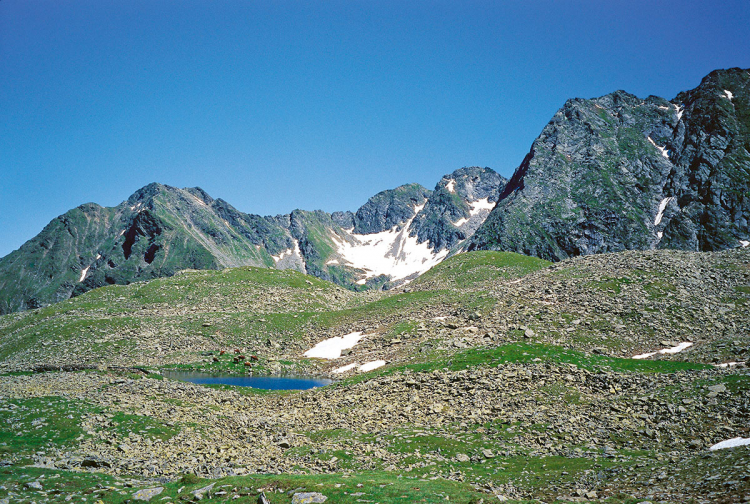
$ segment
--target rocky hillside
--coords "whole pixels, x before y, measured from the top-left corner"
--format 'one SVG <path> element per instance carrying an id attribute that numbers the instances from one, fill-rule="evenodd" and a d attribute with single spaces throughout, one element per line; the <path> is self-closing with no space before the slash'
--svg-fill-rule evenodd
<path id="1" fill-rule="evenodd" d="M 267 217 L 240 212 L 224 200 L 214 199 L 199 188 L 180 189 L 155 183 L 140 189 L 118 206 L 108 209 L 92 203 L 80 206 L 55 219 L 38 235 L 0 261 L 0 314 L 48 305 L 105 285 L 121 284 L 167 276 L 186 269 L 220 269 L 245 265 L 296 270 L 355 289 L 398 285 L 425 271 L 448 254 L 448 249 L 472 234 L 504 186 L 505 180 L 489 168 L 464 168 L 442 178 L 434 192 L 413 184 L 382 192 L 373 197 L 355 213 L 296 210 L 286 215 Z"/>
<path id="2" fill-rule="evenodd" d="M 489 249 L 515 251 L 553 260 L 579 255 L 633 249 L 668 248 L 699 251 L 719 250 L 750 245 L 750 183 L 750 70 L 734 69 L 713 71 L 693 90 L 681 93 L 671 101 L 653 96 L 642 99 L 620 90 L 597 99 L 570 99 L 554 116 L 542 132 L 504 190 L 497 206 L 472 238 L 468 249 Z"/>
<path id="3" fill-rule="evenodd" d="M 271 503 L 292 503 L 294 493 L 319 492 L 336 502 L 496 502 L 738 502 L 748 491 L 749 438 L 750 378 L 747 371 L 750 292 L 750 248 L 707 253 L 661 250 L 579 256 L 556 263 L 508 252 L 480 251 L 453 255 L 401 290 L 354 292 L 296 271 L 249 267 L 190 272 L 125 286 L 107 286 L 45 308 L 0 316 L 0 421 L 1 499 L 44 501 L 44 492 L 63 499 L 95 490 L 104 502 L 122 502 L 147 489 L 176 501 L 195 501 L 224 502 L 235 497 L 256 501 L 264 488 Z M 171 371 L 189 369 L 240 375 L 326 375 L 338 380 L 331 386 L 306 391 L 255 392 L 239 387 L 208 387 L 176 381 Z M 323 342 L 358 333 L 362 338 L 338 355 L 313 358 L 306 352 Z M 81 491 L 69 482 L 84 478 Z"/>

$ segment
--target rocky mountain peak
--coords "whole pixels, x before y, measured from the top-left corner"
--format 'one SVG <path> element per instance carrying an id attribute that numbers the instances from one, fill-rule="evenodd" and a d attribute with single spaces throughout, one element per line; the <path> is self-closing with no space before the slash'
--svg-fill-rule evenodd
<path id="1" fill-rule="evenodd" d="M 403 224 L 415 215 L 415 209 L 425 203 L 432 192 L 417 183 L 413 183 L 400 186 L 394 189 L 382 191 L 372 197 L 361 207 L 356 212 L 354 218 L 354 232 L 358 234 L 368 234 L 381 232 Z"/>
<path id="2" fill-rule="evenodd" d="M 750 118 L 747 105 L 747 83 L 750 76 L 746 70 L 733 69 L 713 72 L 696 89 L 680 94 L 672 101 L 654 96 L 642 99 L 621 90 L 592 100 L 569 99 L 543 130 L 501 195 L 497 206 L 471 240 L 470 249 L 483 248 L 515 251 L 555 260 L 577 255 L 632 249 L 673 248 L 692 250 L 717 250 L 740 245 L 748 240 L 747 216 L 750 209 L 750 158 L 748 154 Z"/>
<path id="3" fill-rule="evenodd" d="M 139 203 L 144 203 L 151 200 L 156 196 L 161 193 L 173 191 L 177 191 L 179 189 L 155 182 L 153 182 L 135 191 L 126 201 L 130 206 Z"/>

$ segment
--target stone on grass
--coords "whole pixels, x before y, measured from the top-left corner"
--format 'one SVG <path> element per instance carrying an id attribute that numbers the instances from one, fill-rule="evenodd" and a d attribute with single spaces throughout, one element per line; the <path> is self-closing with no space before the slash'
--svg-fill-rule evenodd
<path id="1" fill-rule="evenodd" d="M 313 504 L 322 503 L 326 501 L 327 497 L 320 493 L 316 492 L 308 492 L 304 493 L 295 493 L 292 498 L 292 504 Z"/>
<path id="2" fill-rule="evenodd" d="M 211 484 L 191 492 L 197 500 L 200 500 L 204 498 L 213 488 L 215 484 L 216 483 Z"/>
<path id="3" fill-rule="evenodd" d="M 133 499 L 138 500 L 148 501 L 155 496 L 163 492 L 164 488 L 162 487 L 154 487 L 156 488 L 143 489 L 139 490 L 133 494 Z"/>

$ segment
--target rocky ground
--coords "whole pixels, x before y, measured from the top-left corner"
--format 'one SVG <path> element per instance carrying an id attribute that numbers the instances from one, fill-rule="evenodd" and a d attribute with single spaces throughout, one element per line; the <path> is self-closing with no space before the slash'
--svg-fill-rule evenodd
<path id="1" fill-rule="evenodd" d="M 48 309 L 0 317 L 0 349 L 5 375 L 0 376 L 0 456 L 10 483 L 0 488 L 0 499 L 41 501 L 79 493 L 41 495 L 29 473 L 72 479 L 74 473 L 107 479 L 106 501 L 125 501 L 142 489 L 163 486 L 164 500 L 194 499 L 192 492 L 211 483 L 189 478 L 218 478 L 205 499 L 258 499 L 261 481 L 271 502 L 289 502 L 296 492 L 321 490 L 336 502 L 398 502 L 402 495 L 427 501 L 484 501 L 741 502 L 750 495 L 750 449 L 746 446 L 712 452 L 711 445 L 734 437 L 750 438 L 750 377 L 744 364 L 750 346 L 750 250 L 715 253 L 635 252 L 578 258 L 551 265 L 526 263 L 517 256 L 492 253 L 460 254 L 396 293 L 356 295 L 292 272 L 240 273 L 201 272 L 134 286 L 105 288 Z M 162 378 L 158 363 L 209 370 L 254 373 L 291 370 L 328 374 L 336 367 L 378 359 L 387 361 L 387 366 L 368 373 L 348 372 L 334 385 L 309 391 L 264 393 L 229 387 L 206 387 Z M 363 341 L 334 361 L 303 358 L 302 353 L 321 339 L 363 330 Z M 685 351 L 635 361 L 628 356 L 691 342 Z M 254 367 L 234 362 L 233 344 L 258 353 Z M 89 371 L 25 373 L 41 364 L 89 367 Z M 118 347 L 95 342 L 106 337 L 122 342 Z M 392 486 L 400 495 L 381 493 Z"/>

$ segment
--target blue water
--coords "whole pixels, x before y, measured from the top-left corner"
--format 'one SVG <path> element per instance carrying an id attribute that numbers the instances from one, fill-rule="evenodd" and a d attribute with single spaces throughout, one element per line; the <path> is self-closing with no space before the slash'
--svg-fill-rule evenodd
<path id="1" fill-rule="evenodd" d="M 163 374 L 170 378 L 197 384 L 221 384 L 271 390 L 305 390 L 330 384 L 333 380 L 318 378 L 282 377 L 226 376 L 209 375 L 195 372 L 170 372 L 164 371 Z"/>

